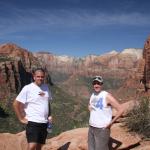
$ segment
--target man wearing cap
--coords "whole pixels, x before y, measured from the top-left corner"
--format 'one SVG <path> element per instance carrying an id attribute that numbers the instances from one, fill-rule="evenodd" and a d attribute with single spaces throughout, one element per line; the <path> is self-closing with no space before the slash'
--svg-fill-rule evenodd
<path id="1" fill-rule="evenodd" d="M 119 104 L 115 98 L 109 93 L 105 91 L 102 90 L 103 82 L 103 78 L 100 76 L 95 76 L 92 82 L 94 90 L 90 98 L 89 105 L 88 107 L 90 111 L 89 125 L 88 138 L 88 150 L 109 150 L 108 143 L 109 143 L 110 133 L 110 128 L 113 123 L 123 114 L 124 109 L 123 109 L 121 104 Z M 115 117 L 112 120 L 112 108 L 115 108 L 117 112 Z"/>

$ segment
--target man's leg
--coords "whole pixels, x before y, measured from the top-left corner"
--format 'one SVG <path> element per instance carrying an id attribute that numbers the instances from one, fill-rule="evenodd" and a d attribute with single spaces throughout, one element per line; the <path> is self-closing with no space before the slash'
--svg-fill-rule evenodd
<path id="1" fill-rule="evenodd" d="M 28 149 L 26 150 L 41 150 L 42 146 L 42 144 L 32 143 L 28 143 Z"/>
<path id="2" fill-rule="evenodd" d="M 37 144 L 36 150 L 41 150 L 43 145 L 44 144 Z"/>
<path id="3" fill-rule="evenodd" d="M 41 150 L 42 145 L 45 144 L 46 139 L 47 135 L 47 124 L 43 123 L 45 124 L 41 123 L 29 122 L 26 128 L 26 134 L 27 140 L 29 144 L 28 145 L 28 150 Z"/>
<path id="4" fill-rule="evenodd" d="M 94 131 L 95 137 L 95 150 L 109 150 L 108 143 L 109 143 L 110 133 L 110 129 L 100 129 L 96 128 Z"/>
<path id="5" fill-rule="evenodd" d="M 36 150 L 37 144 L 38 143 L 28 143 L 28 149 L 26 150 Z"/>
<path id="6" fill-rule="evenodd" d="M 95 141 L 93 131 L 94 130 L 92 126 L 91 128 L 89 125 L 88 138 L 88 150 L 95 150 Z"/>

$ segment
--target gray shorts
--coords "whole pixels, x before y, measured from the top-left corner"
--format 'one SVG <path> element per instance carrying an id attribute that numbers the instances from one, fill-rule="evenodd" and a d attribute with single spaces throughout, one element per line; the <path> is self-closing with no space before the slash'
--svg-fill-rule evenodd
<path id="1" fill-rule="evenodd" d="M 106 128 L 97 128 L 90 126 L 89 125 L 88 138 L 88 150 L 109 150 L 109 145 L 108 147 L 109 143 L 110 133 L 110 129 Z"/>

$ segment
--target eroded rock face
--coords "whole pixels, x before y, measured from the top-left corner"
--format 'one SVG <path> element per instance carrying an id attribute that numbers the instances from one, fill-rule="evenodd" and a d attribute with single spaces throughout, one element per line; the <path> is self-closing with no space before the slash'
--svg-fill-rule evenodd
<path id="1" fill-rule="evenodd" d="M 119 53 L 112 51 L 114 52 L 106 53 L 107 54 L 96 56 L 98 55 L 90 55 L 82 58 L 78 58 L 65 56 L 57 56 L 52 54 L 46 53 L 34 53 L 35 58 L 36 57 L 42 62 L 46 63 L 50 71 L 54 71 L 63 72 L 67 74 L 77 74 L 87 76 L 92 76 L 96 74 L 112 75 L 114 76 L 114 75 L 118 76 L 119 77 L 127 76 L 127 70 L 133 71 L 131 70 L 137 69 L 137 64 L 140 59 L 142 59 L 142 49 L 125 49 L 125 50 Z M 115 74 L 114 73 L 115 70 Z"/>
<path id="2" fill-rule="evenodd" d="M 15 61 L 17 60 L 21 60 L 24 65 L 24 67 L 28 70 L 26 71 L 30 71 L 31 65 L 37 65 L 37 63 L 38 63 L 36 58 L 34 57 L 32 53 L 27 50 L 20 47 L 14 44 L 10 43 L 6 44 L 4 44 L 0 45 L 0 55 L 6 57 L 6 59 Z"/>
<path id="3" fill-rule="evenodd" d="M 146 90 L 149 90 L 150 88 L 150 36 L 145 43 L 143 53 L 143 57 L 145 60 L 145 65 L 144 76 L 144 80 L 143 81 L 146 87 Z"/>
<path id="4" fill-rule="evenodd" d="M 77 128 L 79 129 L 75 129 L 68 131 L 64 132 L 57 136 L 53 138 L 47 140 L 46 144 L 43 146 L 42 150 L 63 150 L 61 149 L 68 150 L 87 150 L 87 140 L 88 128 Z M 122 124 L 118 123 L 112 126 L 111 135 L 110 144 L 109 144 L 111 148 L 113 147 L 119 150 L 120 149 L 127 148 L 132 146 L 132 147 L 141 141 L 140 137 L 138 135 L 134 134 L 134 135 L 129 133 L 126 128 L 124 128 L 123 129 Z M 22 132 L 18 134 L 14 134 L 4 133 L 0 134 L 0 144 L 1 150 L 12 150 L 12 148 L 16 150 L 26 150 L 27 146 L 27 144 L 25 136 L 25 132 Z"/>
<path id="5" fill-rule="evenodd" d="M 27 50 L 20 47 L 14 44 L 4 44 L 0 46 L 0 86 L 1 91 L 0 96 L 3 101 L 6 101 L 6 99 L 10 99 L 14 93 L 16 93 L 26 84 L 31 83 L 31 69 L 37 66 L 46 66 L 49 71 L 55 74 L 55 73 L 59 76 L 64 75 L 67 79 L 67 76 L 69 80 L 71 76 L 78 76 L 90 77 L 99 74 L 107 78 L 115 78 L 123 80 L 126 79 L 133 79 L 125 81 L 124 87 L 128 88 L 128 87 L 136 89 L 136 87 L 140 85 L 140 81 L 143 76 L 144 67 L 144 63 L 142 60 L 142 49 L 126 49 L 119 53 L 114 51 L 106 54 L 97 56 L 95 55 L 90 55 L 83 58 L 79 58 L 64 56 L 58 56 L 48 53 L 40 52 L 42 53 L 35 53 L 33 54 Z M 85 95 L 89 94 L 87 89 L 84 86 L 83 89 L 85 91 Z M 81 90 L 77 92 L 80 93 Z M 57 78 L 56 81 L 57 83 Z"/>
<path id="6" fill-rule="evenodd" d="M 24 85 L 29 84 L 32 80 L 32 75 L 31 71 L 33 67 L 38 66 L 39 66 L 39 64 L 36 58 L 31 53 L 24 49 L 17 46 L 18 45 L 12 44 L 2 44 L 4 45 L 0 45 L 0 96 L 1 102 L 2 102 L 6 105 L 11 104 L 10 99 L 13 100 L 14 95 L 19 92 Z"/>
<path id="7" fill-rule="evenodd" d="M 0 135 L 0 149 L 3 150 L 26 150 L 27 148 L 27 142 L 25 136 L 25 132 L 22 132 L 18 134 L 2 133 Z"/>
<path id="8" fill-rule="evenodd" d="M 150 36 L 145 43 L 144 45 L 144 49 L 136 49 L 132 48 L 128 49 L 125 49 L 121 52 L 112 51 L 112 52 L 101 55 L 90 55 L 82 58 L 78 58 L 65 56 L 57 56 L 52 54 L 46 53 L 34 53 L 34 56 L 38 58 L 41 62 L 46 63 L 46 64 L 51 72 L 64 73 L 65 75 L 72 76 L 78 76 L 91 77 L 99 74 L 103 76 L 107 79 L 107 78 L 120 79 L 123 83 L 122 87 L 113 93 L 114 94 L 115 93 L 117 97 L 121 97 L 121 99 L 125 98 L 126 99 L 130 98 L 132 99 L 138 97 L 144 93 L 145 96 L 147 91 L 150 89 Z M 65 80 L 65 86 L 71 84 L 68 84 Z M 125 95 L 124 91 L 127 91 Z M 77 92 L 80 93 L 80 91 Z"/>
<path id="9" fill-rule="evenodd" d="M 45 150 L 51 150 L 55 148 L 56 149 L 60 149 L 66 146 L 67 148 L 68 146 L 68 150 L 87 150 L 87 136 L 88 128 L 78 128 L 80 129 L 76 129 L 69 131 L 63 133 L 58 136 L 48 140 L 46 145 L 42 148 Z M 136 135 L 132 135 L 126 131 L 128 130 L 126 129 L 121 127 L 121 124 L 115 124 L 112 128 L 111 136 L 110 141 L 110 147 L 117 147 L 117 149 L 121 149 L 131 147 L 129 146 L 134 145 L 140 142 L 141 139 Z"/>
<path id="10" fill-rule="evenodd" d="M 108 81 L 116 83 L 118 81 L 119 85 L 120 83 L 122 89 L 118 89 L 121 87 L 117 87 L 117 89 L 110 89 L 113 95 L 116 94 L 115 96 L 120 98 L 123 99 L 128 99 L 130 96 L 132 100 L 135 95 L 136 95 L 135 90 L 141 88 L 143 89 L 139 89 L 145 91 L 144 87 L 145 88 L 141 83 L 140 85 L 140 81 L 143 77 L 144 67 L 145 63 L 143 58 L 142 57 L 142 49 L 126 49 L 121 52 L 117 52 L 113 51 L 112 52 L 101 55 L 91 55 L 81 58 L 70 57 L 64 56 L 57 56 L 50 53 L 34 53 L 34 56 L 38 58 L 40 62 L 45 63 L 50 72 L 52 72 L 52 77 L 54 76 L 55 79 L 57 83 L 61 83 L 59 84 L 72 95 L 75 96 L 77 92 L 80 95 L 85 95 L 85 97 L 88 97 L 90 93 L 89 93 L 88 89 L 85 89 L 88 87 L 81 87 L 86 85 L 80 85 L 80 89 L 79 87 L 75 87 L 77 82 L 78 78 L 83 77 L 87 78 L 92 77 L 96 75 L 101 75 L 107 80 L 108 78 Z M 59 82 L 58 79 L 61 78 L 61 75 L 66 77 L 64 81 L 63 80 Z M 130 91 L 126 93 L 123 91 L 126 91 L 128 90 Z M 53 76 L 53 73 L 57 73 L 55 74 Z M 74 83 L 76 84 L 71 84 Z M 84 94 L 81 93 L 83 92 Z"/>

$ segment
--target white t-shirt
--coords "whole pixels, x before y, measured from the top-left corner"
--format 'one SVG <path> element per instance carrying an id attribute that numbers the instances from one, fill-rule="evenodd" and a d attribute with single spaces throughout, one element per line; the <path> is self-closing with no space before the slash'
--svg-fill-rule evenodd
<path id="1" fill-rule="evenodd" d="M 47 123 L 47 121 L 49 110 L 49 100 L 52 100 L 52 97 L 49 89 L 47 84 L 42 84 L 41 86 L 37 86 L 35 83 L 31 83 L 27 85 L 26 84 L 17 97 L 16 100 L 24 104 L 25 104 L 25 108 L 26 118 L 29 120 L 27 121 L 31 121 L 39 123 Z M 39 95 L 42 91 L 43 95 Z"/>
<path id="2" fill-rule="evenodd" d="M 105 127 L 111 122 L 112 118 L 112 111 L 111 106 L 107 106 L 106 97 L 108 93 L 106 91 L 102 91 L 98 94 L 93 93 L 91 96 L 90 101 L 90 106 L 92 107 L 92 111 L 91 109 L 90 114 L 89 125 L 95 127 L 99 128 L 103 128 Z"/>

